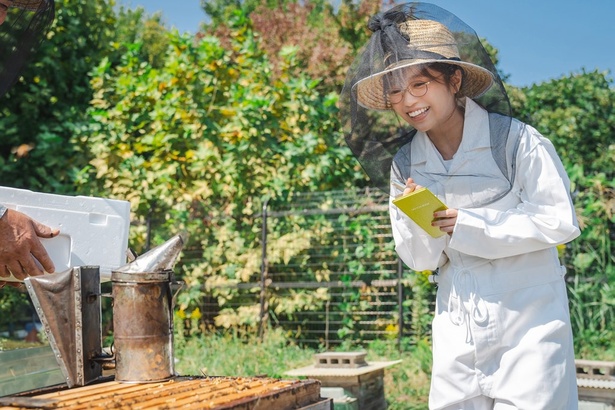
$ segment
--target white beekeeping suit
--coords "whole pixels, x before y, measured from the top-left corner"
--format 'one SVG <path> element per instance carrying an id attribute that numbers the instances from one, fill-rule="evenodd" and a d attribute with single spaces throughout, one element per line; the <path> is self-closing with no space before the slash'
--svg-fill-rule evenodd
<path id="1" fill-rule="evenodd" d="M 531 383 L 551 391 L 541 406 L 540 395 L 518 397 L 517 405 L 526 404 L 526 408 L 569 408 L 566 403 L 576 403 L 576 375 L 563 268 L 559 262 L 556 246 L 570 241 L 579 235 L 574 208 L 569 195 L 569 180 L 551 143 L 534 129 L 517 121 L 513 122 L 510 132 L 518 138 L 515 160 L 510 167 L 517 170 L 512 189 L 503 198 L 487 205 L 471 207 L 479 199 L 467 192 L 481 192 L 481 182 L 488 184 L 501 173 L 489 150 L 488 113 L 468 98 L 463 140 L 453 160 L 446 164 L 425 135 L 419 132 L 394 160 L 392 177 L 401 180 L 412 176 L 420 185 L 427 186 L 450 207 L 458 208 L 459 214 L 453 234 L 434 239 L 391 203 L 390 212 L 395 245 L 399 256 L 411 268 L 417 270 L 437 270 L 438 294 L 434 328 L 434 364 L 431 401 L 433 408 L 444 408 L 445 404 L 472 395 L 499 396 L 506 387 L 508 395 L 515 395 L 514 385 Z M 531 366 L 560 368 L 560 373 L 553 373 L 554 384 L 550 385 L 544 380 L 531 380 Z M 514 359 L 518 366 L 527 366 L 515 383 L 515 371 L 502 371 L 500 363 Z M 548 341 L 551 335 L 551 343 L 564 344 L 564 351 L 550 352 L 547 344 L 535 340 Z M 458 364 L 456 370 L 438 364 L 451 362 Z M 562 407 L 554 406 L 553 397 L 561 398 Z M 509 138 L 509 151 L 514 148 L 515 138 Z M 533 307 L 533 315 L 518 314 Z M 521 302 L 519 313 L 512 308 Z M 570 380 L 562 384 L 558 376 Z M 411 175 L 404 174 L 404 170 L 412 170 Z M 517 345 L 511 351 L 504 348 Z"/>

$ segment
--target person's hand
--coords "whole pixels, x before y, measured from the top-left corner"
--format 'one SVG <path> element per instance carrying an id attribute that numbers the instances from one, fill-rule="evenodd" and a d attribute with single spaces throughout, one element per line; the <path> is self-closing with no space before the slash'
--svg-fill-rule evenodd
<path id="1" fill-rule="evenodd" d="M 439 227 L 441 231 L 448 233 L 450 235 L 452 235 L 454 228 L 457 219 L 458 213 L 457 209 L 450 208 L 442 211 L 437 211 L 433 214 L 434 218 L 432 222 L 432 226 Z M 406 187 L 403 193 L 405 195 L 423 187 L 420 185 L 416 184 L 412 178 L 408 178 L 406 181 Z"/>
<path id="2" fill-rule="evenodd" d="M 406 181 L 406 185 L 404 191 L 403 190 L 403 195 L 406 195 L 418 189 L 422 188 L 422 186 L 415 183 L 413 179 L 414 178 L 408 178 Z"/>
<path id="3" fill-rule="evenodd" d="M 38 238 L 51 238 L 59 235 L 59 230 L 50 228 L 17 211 L 9 209 L 0 219 L 0 288 L 7 284 L 1 279 L 8 276 L 12 273 L 16 279 L 21 280 L 28 276 L 41 275 L 45 272 L 53 273 L 55 269 L 54 264 Z M 37 260 L 43 270 L 37 265 Z"/>
<path id="4" fill-rule="evenodd" d="M 449 209 L 434 212 L 434 219 L 432 222 L 432 226 L 439 227 L 441 231 L 448 233 L 450 235 L 452 235 L 457 218 L 458 214 L 458 210 L 449 208 Z"/>

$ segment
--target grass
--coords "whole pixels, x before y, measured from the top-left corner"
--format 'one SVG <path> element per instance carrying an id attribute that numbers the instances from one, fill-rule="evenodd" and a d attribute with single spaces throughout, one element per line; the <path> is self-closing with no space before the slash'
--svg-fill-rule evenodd
<path id="1" fill-rule="evenodd" d="M 186 375 L 237 376 L 266 376 L 278 378 L 284 377 L 284 372 L 291 369 L 296 365 L 305 365 L 310 363 L 314 352 L 286 342 L 281 332 L 276 331 L 268 334 L 263 343 L 254 337 L 241 338 L 234 333 L 219 333 L 198 337 L 198 336 L 183 340 L 176 340 L 175 347 L 175 355 L 177 359 L 176 370 L 179 374 Z"/>
<path id="2" fill-rule="evenodd" d="M 420 410 L 429 408 L 427 404 L 430 383 L 431 349 L 429 342 L 423 341 L 414 346 L 407 347 L 407 351 L 399 352 L 396 341 L 381 340 L 371 342 L 366 349 L 368 353 L 366 361 L 402 360 L 402 362 L 386 369 L 384 381 L 385 387 L 385 394 L 389 410 Z"/>
<path id="3" fill-rule="evenodd" d="M 0 351 L 8 350 L 12 350 L 36 347 L 44 346 L 44 344 L 39 342 L 27 342 L 22 340 L 18 340 L 7 338 L 0 338 Z"/>
<path id="4" fill-rule="evenodd" d="M 217 333 L 176 340 L 175 347 L 175 355 L 177 359 L 176 370 L 178 374 L 193 375 L 229 376 L 233 377 L 246 376 L 265 376 L 277 378 L 289 378 L 284 373 L 289 370 L 313 364 L 313 355 L 319 351 L 298 346 L 289 341 L 280 330 L 271 330 L 262 341 L 254 337 L 240 337 L 234 333 Z M 342 346 L 336 350 L 350 351 L 367 350 L 367 361 L 403 360 L 398 364 L 385 369 L 385 395 L 389 405 L 389 410 L 412 410 L 427 409 L 427 396 L 429 388 L 429 371 L 431 360 L 431 352 L 428 343 L 422 343 L 401 354 L 397 349 L 396 341 L 373 341 L 365 350 L 355 346 Z"/>
<path id="5" fill-rule="evenodd" d="M 178 359 L 176 370 L 181 375 L 204 375 L 237 377 L 242 376 L 265 376 L 277 378 L 289 378 L 284 373 L 289 370 L 313 364 L 313 355 L 321 351 L 298 346 L 288 339 L 281 330 L 270 330 L 262 342 L 253 336 L 240 336 L 236 333 L 213 333 L 185 338 L 176 338 L 175 355 Z M 382 340 L 372 342 L 364 349 L 352 344 L 339 346 L 336 350 L 341 351 L 367 350 L 367 361 L 381 361 L 402 360 L 402 362 L 385 369 L 385 395 L 389 410 L 423 410 L 428 408 L 427 404 L 430 380 L 429 376 L 432 361 L 430 343 L 426 340 L 411 346 L 407 344 L 403 352 L 399 352 L 396 340 Z M 605 349 L 591 349 L 576 353 L 578 358 L 611 361 L 615 359 L 615 346 Z"/>

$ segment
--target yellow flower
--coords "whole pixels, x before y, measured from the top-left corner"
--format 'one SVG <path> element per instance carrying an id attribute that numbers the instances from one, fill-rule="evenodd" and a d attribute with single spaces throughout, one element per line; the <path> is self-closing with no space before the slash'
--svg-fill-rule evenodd
<path id="1" fill-rule="evenodd" d="M 191 319 L 193 319 L 197 320 L 201 318 L 202 316 L 202 315 L 199 308 L 197 306 L 192 312 L 190 316 Z"/>

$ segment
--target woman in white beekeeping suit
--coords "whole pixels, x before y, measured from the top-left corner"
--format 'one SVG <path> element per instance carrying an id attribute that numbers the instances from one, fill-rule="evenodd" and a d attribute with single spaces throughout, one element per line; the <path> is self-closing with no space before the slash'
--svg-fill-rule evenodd
<path id="1" fill-rule="evenodd" d="M 578 405 L 573 343 L 563 267 L 559 263 L 556 246 L 573 240 L 580 234 L 569 190 L 569 179 L 551 143 L 533 128 L 511 117 L 508 99 L 498 74 L 475 33 L 455 16 L 433 5 L 413 2 L 374 16 L 368 24 L 373 36 L 350 68 L 341 98 L 341 111 L 346 123 L 346 141 L 374 183 L 391 193 L 392 198 L 426 186 L 449 207 L 434 213 L 432 224 L 446 234 L 433 238 L 390 202 L 390 213 L 397 254 L 412 270 L 433 270 L 438 284 L 435 316 L 432 324 L 433 364 L 429 406 L 433 409 L 576 409 Z"/>

